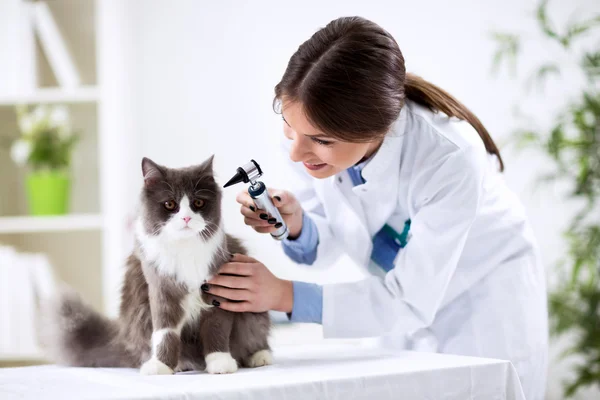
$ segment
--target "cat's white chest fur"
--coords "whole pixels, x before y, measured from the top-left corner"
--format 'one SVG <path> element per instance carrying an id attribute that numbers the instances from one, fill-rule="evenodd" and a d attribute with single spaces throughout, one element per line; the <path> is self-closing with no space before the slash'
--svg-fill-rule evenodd
<path id="1" fill-rule="evenodd" d="M 159 273 L 174 277 L 177 281 L 185 284 L 192 290 L 199 289 L 205 280 L 209 279 L 209 269 L 224 240 L 224 231 L 220 229 L 206 241 L 196 236 L 174 239 L 163 233 L 156 235 L 148 235 L 144 230 L 142 221 L 138 219 L 136 223 L 136 234 L 145 258 L 153 262 Z"/>
<path id="2" fill-rule="evenodd" d="M 182 328 L 186 324 L 191 323 L 198 318 L 203 310 L 214 307 L 213 306 L 204 302 L 200 293 L 200 290 L 196 290 L 187 294 L 187 295 L 182 302 L 182 308 L 185 314 L 178 328 L 180 332 Z"/>

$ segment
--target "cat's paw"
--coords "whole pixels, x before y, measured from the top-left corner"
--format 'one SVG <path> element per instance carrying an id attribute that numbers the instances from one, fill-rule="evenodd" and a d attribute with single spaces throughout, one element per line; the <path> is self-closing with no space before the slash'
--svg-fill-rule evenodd
<path id="1" fill-rule="evenodd" d="M 162 362 L 155 358 L 151 358 L 151 359 L 145 362 L 140 369 L 140 373 L 143 375 L 170 375 L 174 373 L 172 369 Z"/>
<path id="2" fill-rule="evenodd" d="M 265 366 L 270 365 L 273 363 L 272 355 L 271 351 L 267 350 L 260 350 L 252 355 L 246 362 L 248 367 L 253 368 Z"/>
<path id="3" fill-rule="evenodd" d="M 206 371 L 211 374 L 224 374 L 236 372 L 238 368 L 236 360 L 232 357 L 230 353 L 222 352 L 215 352 L 207 355 L 206 358 Z"/>

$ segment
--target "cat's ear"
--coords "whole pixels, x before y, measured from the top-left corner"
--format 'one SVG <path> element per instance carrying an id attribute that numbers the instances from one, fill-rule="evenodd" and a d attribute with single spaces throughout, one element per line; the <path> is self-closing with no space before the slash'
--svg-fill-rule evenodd
<path id="1" fill-rule="evenodd" d="M 164 174 L 162 168 L 152 160 L 146 157 L 142 158 L 142 169 L 144 181 L 144 185 L 147 187 L 150 187 L 164 179 Z"/>
<path id="2" fill-rule="evenodd" d="M 202 163 L 202 167 L 205 171 L 213 173 L 213 168 L 214 154 L 207 159 L 207 160 Z"/>

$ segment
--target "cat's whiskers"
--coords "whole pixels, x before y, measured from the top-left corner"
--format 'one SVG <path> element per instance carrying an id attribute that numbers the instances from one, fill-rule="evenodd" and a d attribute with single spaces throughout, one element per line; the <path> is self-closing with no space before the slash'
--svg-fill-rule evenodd
<path id="1" fill-rule="evenodd" d="M 226 260 L 229 260 L 229 256 L 227 252 L 225 250 L 223 246 L 219 246 L 216 250 L 216 251 L 220 256 Z"/>
<path id="2" fill-rule="evenodd" d="M 212 228 L 212 232 L 211 233 L 213 234 L 218 231 L 221 227 L 215 223 L 210 221 L 205 221 L 208 229 Z"/>
<path id="3" fill-rule="evenodd" d="M 203 228 L 203 230 L 199 232 L 201 239 L 206 242 L 208 239 L 208 237 L 204 230 Z"/>
<path id="4" fill-rule="evenodd" d="M 201 231 L 200 234 L 201 238 L 206 241 L 210 239 L 210 235 L 213 235 L 223 228 L 221 226 L 211 221 L 206 221 L 206 228 Z M 222 244 L 215 249 L 218 256 L 226 260 L 229 260 L 229 255 Z"/>
<path id="5" fill-rule="evenodd" d="M 154 236 L 159 234 L 162 227 L 162 225 L 156 224 L 153 225 L 154 230 L 149 234 L 152 236 Z"/>

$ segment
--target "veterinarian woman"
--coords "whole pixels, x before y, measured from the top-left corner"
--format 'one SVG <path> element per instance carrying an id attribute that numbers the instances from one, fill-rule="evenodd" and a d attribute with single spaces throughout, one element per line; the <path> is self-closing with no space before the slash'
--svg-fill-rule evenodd
<path id="1" fill-rule="evenodd" d="M 321 285 L 277 279 L 261 262 L 238 254 L 220 270 L 242 277 L 217 276 L 209 282 L 209 292 L 239 302 L 224 301 L 218 306 L 234 312 L 276 310 L 287 312 L 292 321 L 322 323 L 325 337 L 380 337 L 402 348 L 511 360 L 518 371 L 527 400 L 544 398 L 547 355 L 547 319 L 545 277 L 532 233 L 522 206 L 502 178 L 503 163 L 497 148 L 484 126 L 465 106 L 435 85 L 405 72 L 404 59 L 393 37 L 374 23 L 360 18 L 343 18 L 331 22 L 298 48 L 275 90 L 277 111 L 281 113 L 290 159 L 306 186 L 293 192 L 271 189 L 274 201 L 289 227 L 290 237 L 282 243 L 286 254 L 300 264 L 329 266 L 344 252 L 371 276 L 359 282 Z M 274 229 L 269 217 L 256 209 L 246 192 L 237 196 L 245 222 L 259 232 L 268 233 Z"/>

